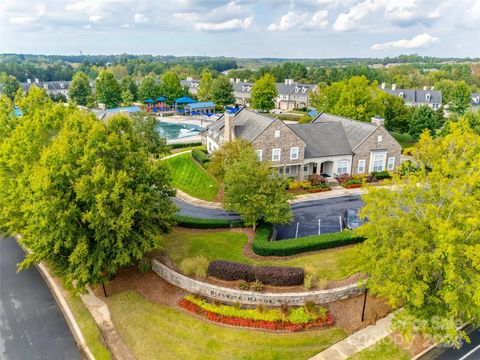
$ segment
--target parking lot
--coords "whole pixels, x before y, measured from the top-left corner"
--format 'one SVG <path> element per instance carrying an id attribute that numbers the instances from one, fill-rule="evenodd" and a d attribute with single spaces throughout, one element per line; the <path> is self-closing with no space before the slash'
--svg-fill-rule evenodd
<path id="1" fill-rule="evenodd" d="M 364 205 L 359 196 L 349 196 L 347 197 L 340 197 L 301 203 L 292 206 L 293 214 L 294 217 L 291 223 L 286 225 L 276 225 L 277 233 L 277 240 L 287 239 L 306 236 L 337 232 L 342 230 L 341 218 L 345 210 L 350 209 L 359 209 Z"/>

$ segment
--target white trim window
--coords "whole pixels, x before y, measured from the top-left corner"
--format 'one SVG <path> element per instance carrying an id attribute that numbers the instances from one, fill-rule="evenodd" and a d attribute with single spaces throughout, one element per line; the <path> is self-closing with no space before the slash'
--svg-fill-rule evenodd
<path id="1" fill-rule="evenodd" d="M 275 162 L 276 162 L 280 161 L 281 157 L 281 149 L 279 148 L 274 148 L 272 151 L 272 161 Z"/>
<path id="2" fill-rule="evenodd" d="M 262 149 L 258 149 L 257 151 L 256 149 L 256 153 L 259 161 L 262 162 L 263 160 L 263 151 Z"/>
<path id="3" fill-rule="evenodd" d="M 365 173 L 366 164 L 366 160 L 364 159 L 362 159 L 358 161 L 357 173 L 361 174 L 364 173 Z"/>
<path id="4" fill-rule="evenodd" d="M 308 173 L 309 171 L 309 164 L 305 164 L 303 168 L 304 173 Z"/>
<path id="5" fill-rule="evenodd" d="M 347 160 L 341 160 L 337 162 L 337 174 L 341 175 L 343 174 L 347 174 L 349 173 L 348 169 L 349 161 Z"/>
<path id="6" fill-rule="evenodd" d="M 286 165 L 288 166 L 285 166 L 285 174 L 286 176 L 290 174 L 290 166 Z"/>
<path id="7" fill-rule="evenodd" d="M 372 172 L 379 172 L 385 170 L 386 154 L 387 153 L 382 153 L 376 152 L 372 154 L 372 167 L 371 165 Z"/>
<path id="8" fill-rule="evenodd" d="M 387 168 L 389 170 L 394 170 L 395 166 L 395 157 L 388 157 Z"/>
<path id="9" fill-rule="evenodd" d="M 292 147 L 290 150 L 290 160 L 297 160 L 299 156 L 299 147 Z"/>
<path id="10" fill-rule="evenodd" d="M 275 130 L 274 135 L 275 138 L 279 138 L 280 136 L 280 130 Z"/>
<path id="11" fill-rule="evenodd" d="M 382 142 L 383 138 L 382 134 L 381 136 L 380 134 L 377 139 L 378 142 Z"/>

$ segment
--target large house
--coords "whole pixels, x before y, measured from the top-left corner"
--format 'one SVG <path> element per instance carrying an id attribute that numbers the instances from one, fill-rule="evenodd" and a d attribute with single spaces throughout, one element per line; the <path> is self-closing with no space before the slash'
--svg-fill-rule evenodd
<path id="1" fill-rule="evenodd" d="M 442 104 L 442 92 L 438 90 L 434 90 L 433 86 L 429 89 L 430 88 L 425 87 L 421 90 L 417 89 L 397 89 L 396 84 L 392 84 L 392 88 L 386 88 L 384 83 L 381 84 L 381 89 L 386 92 L 392 95 L 397 96 L 403 99 L 406 106 L 412 107 L 424 105 L 427 105 L 433 109 L 438 109 Z"/>
<path id="2" fill-rule="evenodd" d="M 276 87 L 278 95 L 275 100 L 275 108 L 283 110 L 290 110 L 296 108 L 308 108 L 309 104 L 309 97 L 311 92 L 319 88 L 317 85 L 296 83 L 291 79 L 285 79 L 285 82 L 281 83 L 276 83 Z M 243 106 L 250 106 L 251 91 L 253 87 L 254 83 L 247 82 L 232 78 L 230 81 L 232 82 L 234 90 L 234 96 L 238 105 Z"/>
<path id="3" fill-rule="evenodd" d="M 33 83 L 29 78 L 26 82 L 20 83 L 20 86 L 26 94 L 29 91 L 30 87 L 35 86 L 35 87 L 45 89 L 47 93 L 47 95 L 52 96 L 57 96 L 61 95 L 67 98 L 70 81 L 54 81 L 42 82 L 38 79 L 34 79 Z"/>
<path id="4" fill-rule="evenodd" d="M 200 84 L 200 80 L 196 80 L 191 77 L 188 77 L 185 79 L 180 80 L 180 85 L 183 87 L 187 87 L 190 94 L 195 95 L 199 94 L 198 93 L 198 88 Z"/>
<path id="5" fill-rule="evenodd" d="M 400 165 L 400 158 L 402 149 L 400 145 L 383 126 L 383 119 L 377 117 L 373 118 L 371 123 L 361 122 L 321 112 L 310 124 L 286 124 L 281 120 L 267 117 L 258 113 L 243 108 L 235 114 L 226 113 L 203 133 L 207 150 L 210 154 L 218 149 L 223 143 L 240 138 L 251 143 L 261 161 L 269 161 L 279 174 L 301 180 L 312 174 L 320 174 L 328 178 L 333 178 L 342 174 L 365 174 L 374 171 L 393 170 Z"/>

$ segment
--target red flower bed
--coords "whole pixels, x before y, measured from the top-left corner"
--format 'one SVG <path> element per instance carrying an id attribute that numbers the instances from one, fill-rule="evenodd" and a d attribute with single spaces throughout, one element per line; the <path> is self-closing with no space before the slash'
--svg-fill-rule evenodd
<path id="1" fill-rule="evenodd" d="M 363 185 L 361 184 L 350 184 L 345 187 L 348 189 L 359 188 Z"/>
<path id="2" fill-rule="evenodd" d="M 313 188 L 308 191 L 311 193 L 316 193 L 328 191 L 331 191 L 331 188 Z"/>
<path id="3" fill-rule="evenodd" d="M 179 303 L 179 306 L 190 312 L 207 318 L 208 320 L 228 325 L 244 327 L 259 328 L 271 330 L 303 331 L 302 330 L 331 326 L 334 322 L 333 317 L 329 312 L 326 319 L 318 319 L 305 324 L 294 324 L 290 322 L 280 321 L 279 322 L 273 321 L 267 321 L 246 319 L 237 317 L 219 315 L 210 311 L 203 309 L 197 305 L 192 303 L 186 299 L 182 299 Z"/>

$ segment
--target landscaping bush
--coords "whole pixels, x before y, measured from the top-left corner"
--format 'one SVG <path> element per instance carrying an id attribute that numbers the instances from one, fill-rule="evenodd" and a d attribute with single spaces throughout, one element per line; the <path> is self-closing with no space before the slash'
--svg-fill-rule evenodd
<path id="1" fill-rule="evenodd" d="M 171 148 L 174 149 L 185 148 L 197 146 L 201 146 L 203 144 L 200 142 L 193 142 L 189 143 L 179 143 L 170 145 Z"/>
<path id="2" fill-rule="evenodd" d="M 398 172 L 401 176 L 405 176 L 411 173 L 419 171 L 420 169 L 417 165 L 410 160 L 406 160 L 408 161 L 403 162 L 398 170 Z"/>
<path id="3" fill-rule="evenodd" d="M 206 165 L 210 160 L 207 154 L 203 151 L 199 149 L 193 149 L 192 152 L 192 157 L 199 163 L 204 167 L 206 167 Z"/>
<path id="4" fill-rule="evenodd" d="M 306 115 L 301 116 L 298 121 L 298 123 L 303 124 L 310 123 L 313 119 L 313 118 L 306 114 Z"/>
<path id="5" fill-rule="evenodd" d="M 292 181 L 288 183 L 288 190 L 294 190 L 305 189 L 309 189 L 311 186 L 310 182 L 308 181 L 301 182 L 297 181 Z"/>
<path id="6" fill-rule="evenodd" d="M 264 256 L 286 256 L 293 255 L 310 251 L 314 251 L 362 242 L 364 238 L 354 235 L 351 231 L 347 230 L 340 232 L 327 234 L 315 235 L 293 239 L 289 239 L 276 241 L 269 241 L 270 234 L 272 230 L 272 225 L 261 225 L 257 231 L 253 242 L 252 249 L 257 255 Z"/>
<path id="7" fill-rule="evenodd" d="M 304 281 L 305 274 L 303 268 L 293 267 L 263 266 L 255 266 L 254 269 L 254 275 L 256 280 L 260 281 L 264 284 L 276 286 L 290 286 L 303 285 Z"/>
<path id="8" fill-rule="evenodd" d="M 183 259 L 179 266 L 183 274 L 188 275 L 194 275 L 198 277 L 206 277 L 208 265 L 208 260 L 203 256 L 198 256 L 194 257 L 188 258 Z"/>
<path id="9" fill-rule="evenodd" d="M 310 182 L 312 186 L 319 186 L 319 185 L 328 183 L 326 179 L 322 176 L 318 174 L 312 174 L 310 175 L 309 175 L 308 179 Z"/>
<path id="10" fill-rule="evenodd" d="M 188 228 L 209 229 L 225 228 L 234 227 L 243 227 L 244 225 L 241 220 L 217 219 L 210 219 L 196 218 L 187 216 L 183 216 L 177 215 L 176 217 L 176 221 L 179 226 Z"/>
<path id="11" fill-rule="evenodd" d="M 363 182 L 361 178 L 355 177 L 347 174 L 343 174 L 336 178 L 340 185 L 345 188 L 361 187 L 361 185 Z M 350 186 L 352 185 L 360 185 L 358 186 Z"/>
<path id="12" fill-rule="evenodd" d="M 215 277 L 219 279 L 230 281 L 240 280 L 244 280 L 248 282 L 252 282 L 255 280 L 254 271 L 252 266 L 247 264 L 231 262 L 222 260 L 215 260 L 210 262 L 207 272 L 209 276 Z"/>
<path id="13" fill-rule="evenodd" d="M 372 172 L 371 175 L 374 178 L 378 180 L 388 179 L 392 177 L 391 176 L 388 171 L 384 170 L 385 171 L 376 172 Z"/>

